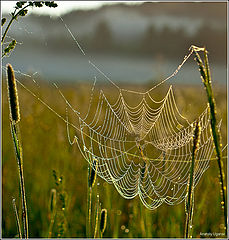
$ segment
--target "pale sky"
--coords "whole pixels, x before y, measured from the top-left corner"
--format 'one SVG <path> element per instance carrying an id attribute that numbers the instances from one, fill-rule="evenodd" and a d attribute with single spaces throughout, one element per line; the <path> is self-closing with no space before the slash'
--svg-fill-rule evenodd
<path id="1" fill-rule="evenodd" d="M 55 1 L 58 5 L 58 7 L 54 9 L 54 8 L 45 7 L 39 8 L 35 8 L 33 9 L 33 13 L 53 15 L 58 15 L 63 14 L 71 10 L 76 9 L 95 9 L 100 7 L 105 4 L 116 4 L 121 2 L 125 2 L 127 4 L 139 4 L 139 0 L 138 2 L 133 1 L 129 2 L 121 1 Z M 2 13 L 9 13 L 13 11 L 14 11 L 14 5 L 15 7 L 17 1 L 1 1 L 1 5 Z"/>

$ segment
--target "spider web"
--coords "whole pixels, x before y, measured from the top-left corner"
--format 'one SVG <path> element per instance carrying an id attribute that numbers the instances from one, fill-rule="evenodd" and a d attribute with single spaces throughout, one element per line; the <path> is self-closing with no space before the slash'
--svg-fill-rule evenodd
<path id="1" fill-rule="evenodd" d="M 152 92 L 164 83 L 175 76 L 193 53 L 193 48 L 197 51 L 203 51 L 202 48 L 191 46 L 188 53 L 184 58 L 182 62 L 172 74 L 157 84 L 146 92 L 140 92 L 123 89 L 118 86 L 90 60 L 87 61 L 91 66 L 116 88 L 118 95 L 115 101 L 110 101 L 104 92 L 100 90 L 96 108 L 92 107 L 96 78 L 92 90 L 88 111 L 85 117 L 81 117 L 80 113 L 74 110 L 61 92 L 60 92 L 67 104 L 76 114 L 79 120 L 80 137 L 75 136 L 73 142 L 71 142 L 68 126 L 68 116 L 67 119 L 67 129 L 69 141 L 72 145 L 76 142 L 83 156 L 97 173 L 102 178 L 109 183 L 114 185 L 121 196 L 127 199 L 133 199 L 138 195 L 145 207 L 152 210 L 158 208 L 162 203 L 166 203 L 170 205 L 179 204 L 186 198 L 192 157 L 193 127 L 197 120 L 200 124 L 200 142 L 196 155 L 196 159 L 194 171 L 194 188 L 197 185 L 202 175 L 208 168 L 214 149 L 212 134 L 210 130 L 210 124 L 209 105 L 203 112 L 192 124 L 179 112 L 174 95 L 172 85 L 169 88 L 164 98 L 159 101 L 155 99 Z M 60 17 L 61 20 L 77 45 L 83 56 L 87 56 L 85 52 L 62 18 Z M 125 94 L 134 94 L 139 101 L 134 100 L 132 104 L 127 102 Z"/>
<path id="2" fill-rule="evenodd" d="M 172 87 L 171 85 L 166 95 L 161 101 L 156 101 L 149 92 L 143 93 L 134 93 L 141 96 L 141 101 L 134 105 L 130 105 L 126 102 L 121 88 L 118 97 L 114 103 L 110 103 L 102 90 L 100 91 L 98 103 L 96 108 L 92 108 L 90 104 L 87 114 L 83 119 L 79 114 L 79 124 L 81 139 L 75 138 L 83 156 L 96 171 L 99 176 L 109 183 L 113 184 L 122 197 L 128 199 L 132 199 L 138 195 L 145 206 L 150 209 L 154 209 L 160 206 L 164 202 L 170 205 L 177 204 L 185 200 L 187 187 L 189 179 L 189 172 L 191 164 L 192 152 L 193 124 L 180 114 L 177 107 L 174 96 Z M 207 169 L 214 149 L 210 129 L 210 118 L 208 108 L 196 119 L 200 122 L 201 129 L 200 142 L 196 157 L 194 186 L 196 186 L 202 175 Z"/>

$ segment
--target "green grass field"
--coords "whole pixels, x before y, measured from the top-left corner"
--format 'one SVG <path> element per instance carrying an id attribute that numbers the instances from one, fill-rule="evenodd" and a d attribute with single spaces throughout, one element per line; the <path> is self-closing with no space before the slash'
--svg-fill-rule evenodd
<path id="1" fill-rule="evenodd" d="M 53 169 L 63 178 L 63 187 L 60 191 L 66 194 L 66 207 L 63 215 L 59 214 L 55 219 L 53 231 L 53 237 L 57 237 L 61 222 L 64 230 L 63 237 L 73 238 L 86 237 L 87 189 L 87 163 L 82 157 L 76 145 L 71 146 L 68 142 L 65 123 L 50 111 L 24 89 L 18 85 L 21 114 L 20 131 L 23 148 L 24 164 L 24 172 L 29 222 L 29 237 L 48 237 L 50 218 L 50 197 L 51 189 L 56 187 L 53 175 Z M 170 206 L 164 204 L 154 211 L 150 211 L 143 206 L 138 198 L 131 200 L 126 200 L 121 197 L 113 186 L 108 184 L 98 177 L 96 180 L 98 184 L 94 189 L 92 210 L 94 215 L 96 199 L 96 192 L 100 195 L 101 208 L 106 208 L 108 213 L 107 227 L 102 237 L 111 238 L 160 238 L 164 237 L 183 238 L 184 234 L 185 214 L 184 202 L 178 205 Z M 19 190 L 18 172 L 9 125 L 9 112 L 5 80 L 3 81 L 2 96 L 2 204 L 2 231 L 3 237 L 15 237 L 18 233 L 12 203 L 12 197 L 16 197 L 16 203 L 19 209 L 21 205 Z M 223 226 L 223 214 L 220 204 L 220 188 L 218 178 L 218 167 L 216 161 L 211 161 L 210 167 L 204 174 L 195 190 L 195 203 L 193 221 L 193 237 L 201 237 L 201 233 L 224 233 Z M 207 103 L 207 99 L 202 85 L 196 86 L 187 86 L 174 86 L 174 90 L 177 104 L 183 115 L 191 121 L 198 117 L 205 108 Z M 64 85 L 60 87 L 71 104 L 81 112 L 86 112 L 90 86 L 86 84 L 74 84 L 70 85 Z M 27 87 L 36 89 L 40 97 L 44 100 L 59 113 L 65 116 L 65 103 L 61 99 L 55 88 L 43 82 L 39 89 L 30 83 L 26 82 Z M 214 86 L 217 109 L 218 119 L 222 118 L 222 125 L 221 132 L 224 147 L 227 137 L 227 105 L 226 88 Z M 224 159 L 224 168 L 227 169 L 226 159 Z M 108 88 L 107 93 L 113 94 Z M 69 117 L 74 121 L 73 116 Z"/>

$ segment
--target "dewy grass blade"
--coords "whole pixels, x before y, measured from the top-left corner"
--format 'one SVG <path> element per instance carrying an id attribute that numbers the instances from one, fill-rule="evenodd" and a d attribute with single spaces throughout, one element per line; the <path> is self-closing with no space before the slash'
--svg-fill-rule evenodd
<path id="1" fill-rule="evenodd" d="M 195 46 L 193 49 L 196 57 L 195 60 L 196 60 L 199 67 L 200 72 L 203 83 L 204 84 L 208 100 L 210 112 L 210 115 L 211 119 L 210 119 L 212 135 L 214 144 L 215 145 L 215 149 L 219 171 L 219 179 L 221 190 L 220 189 L 222 201 L 221 202 L 221 206 L 223 210 L 224 215 L 225 235 L 226 238 L 227 234 L 227 215 L 226 194 L 226 187 L 224 182 L 225 176 L 223 168 L 222 153 L 221 135 L 218 126 L 217 128 L 216 109 L 216 105 L 212 88 L 212 85 L 210 71 L 207 51 L 204 47 L 204 65 L 201 59 L 199 54 L 195 50 Z"/>

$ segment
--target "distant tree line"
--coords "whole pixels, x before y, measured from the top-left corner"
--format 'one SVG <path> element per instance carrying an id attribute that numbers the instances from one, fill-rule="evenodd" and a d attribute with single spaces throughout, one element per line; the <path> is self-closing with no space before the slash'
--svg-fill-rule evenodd
<path id="1" fill-rule="evenodd" d="M 226 31 L 218 30 L 213 29 L 207 25 L 203 25 L 195 34 L 191 36 L 186 33 L 183 29 L 180 29 L 175 31 L 170 29 L 171 28 L 166 27 L 160 32 L 156 30 L 153 26 L 150 26 L 142 37 L 141 49 L 146 55 L 150 55 L 154 54 L 159 55 L 163 55 L 172 58 L 176 58 L 180 56 L 186 52 L 190 45 L 206 46 L 209 51 L 216 61 L 226 61 Z"/>
<path id="2" fill-rule="evenodd" d="M 128 44 L 124 43 L 124 44 L 120 41 L 115 41 L 113 34 L 108 25 L 104 20 L 98 23 L 93 34 L 87 38 L 83 39 L 86 47 L 92 51 L 98 51 L 102 53 L 107 52 L 121 52 L 125 54 L 148 56 L 162 56 L 176 59 L 184 55 L 192 44 L 199 46 L 206 46 L 215 61 L 226 61 L 226 31 L 216 30 L 207 25 L 203 25 L 194 35 L 188 35 L 183 29 L 173 30 L 166 26 L 161 30 L 163 31 L 158 31 L 153 25 L 147 28 L 145 32 L 141 37 L 140 40 L 136 41 L 133 39 L 128 42 Z"/>
<path id="3" fill-rule="evenodd" d="M 213 61 L 226 63 L 226 30 L 218 30 L 214 29 L 208 25 L 204 25 L 193 35 L 188 35 L 185 30 L 181 28 L 176 30 L 174 30 L 166 26 L 160 31 L 152 25 L 147 28 L 143 34 L 136 39 L 131 39 L 128 41 L 122 41 L 120 37 L 115 36 L 106 20 L 101 20 L 91 32 L 84 36 L 77 36 L 84 49 L 86 49 L 90 52 L 98 53 L 121 54 L 130 56 L 153 57 L 151 58 L 159 57 L 180 60 L 185 55 L 192 44 L 199 46 L 206 46 L 210 54 L 210 60 L 215 60 Z M 75 44 L 69 36 L 68 34 L 62 34 L 61 31 L 59 35 L 46 36 L 45 41 L 51 51 L 55 51 L 57 49 L 62 51 L 71 52 Z M 44 41 L 36 38 L 31 41 L 31 35 L 27 42 L 26 39 L 22 41 L 28 45 L 36 43 L 37 47 L 40 44 L 44 44 Z"/>

